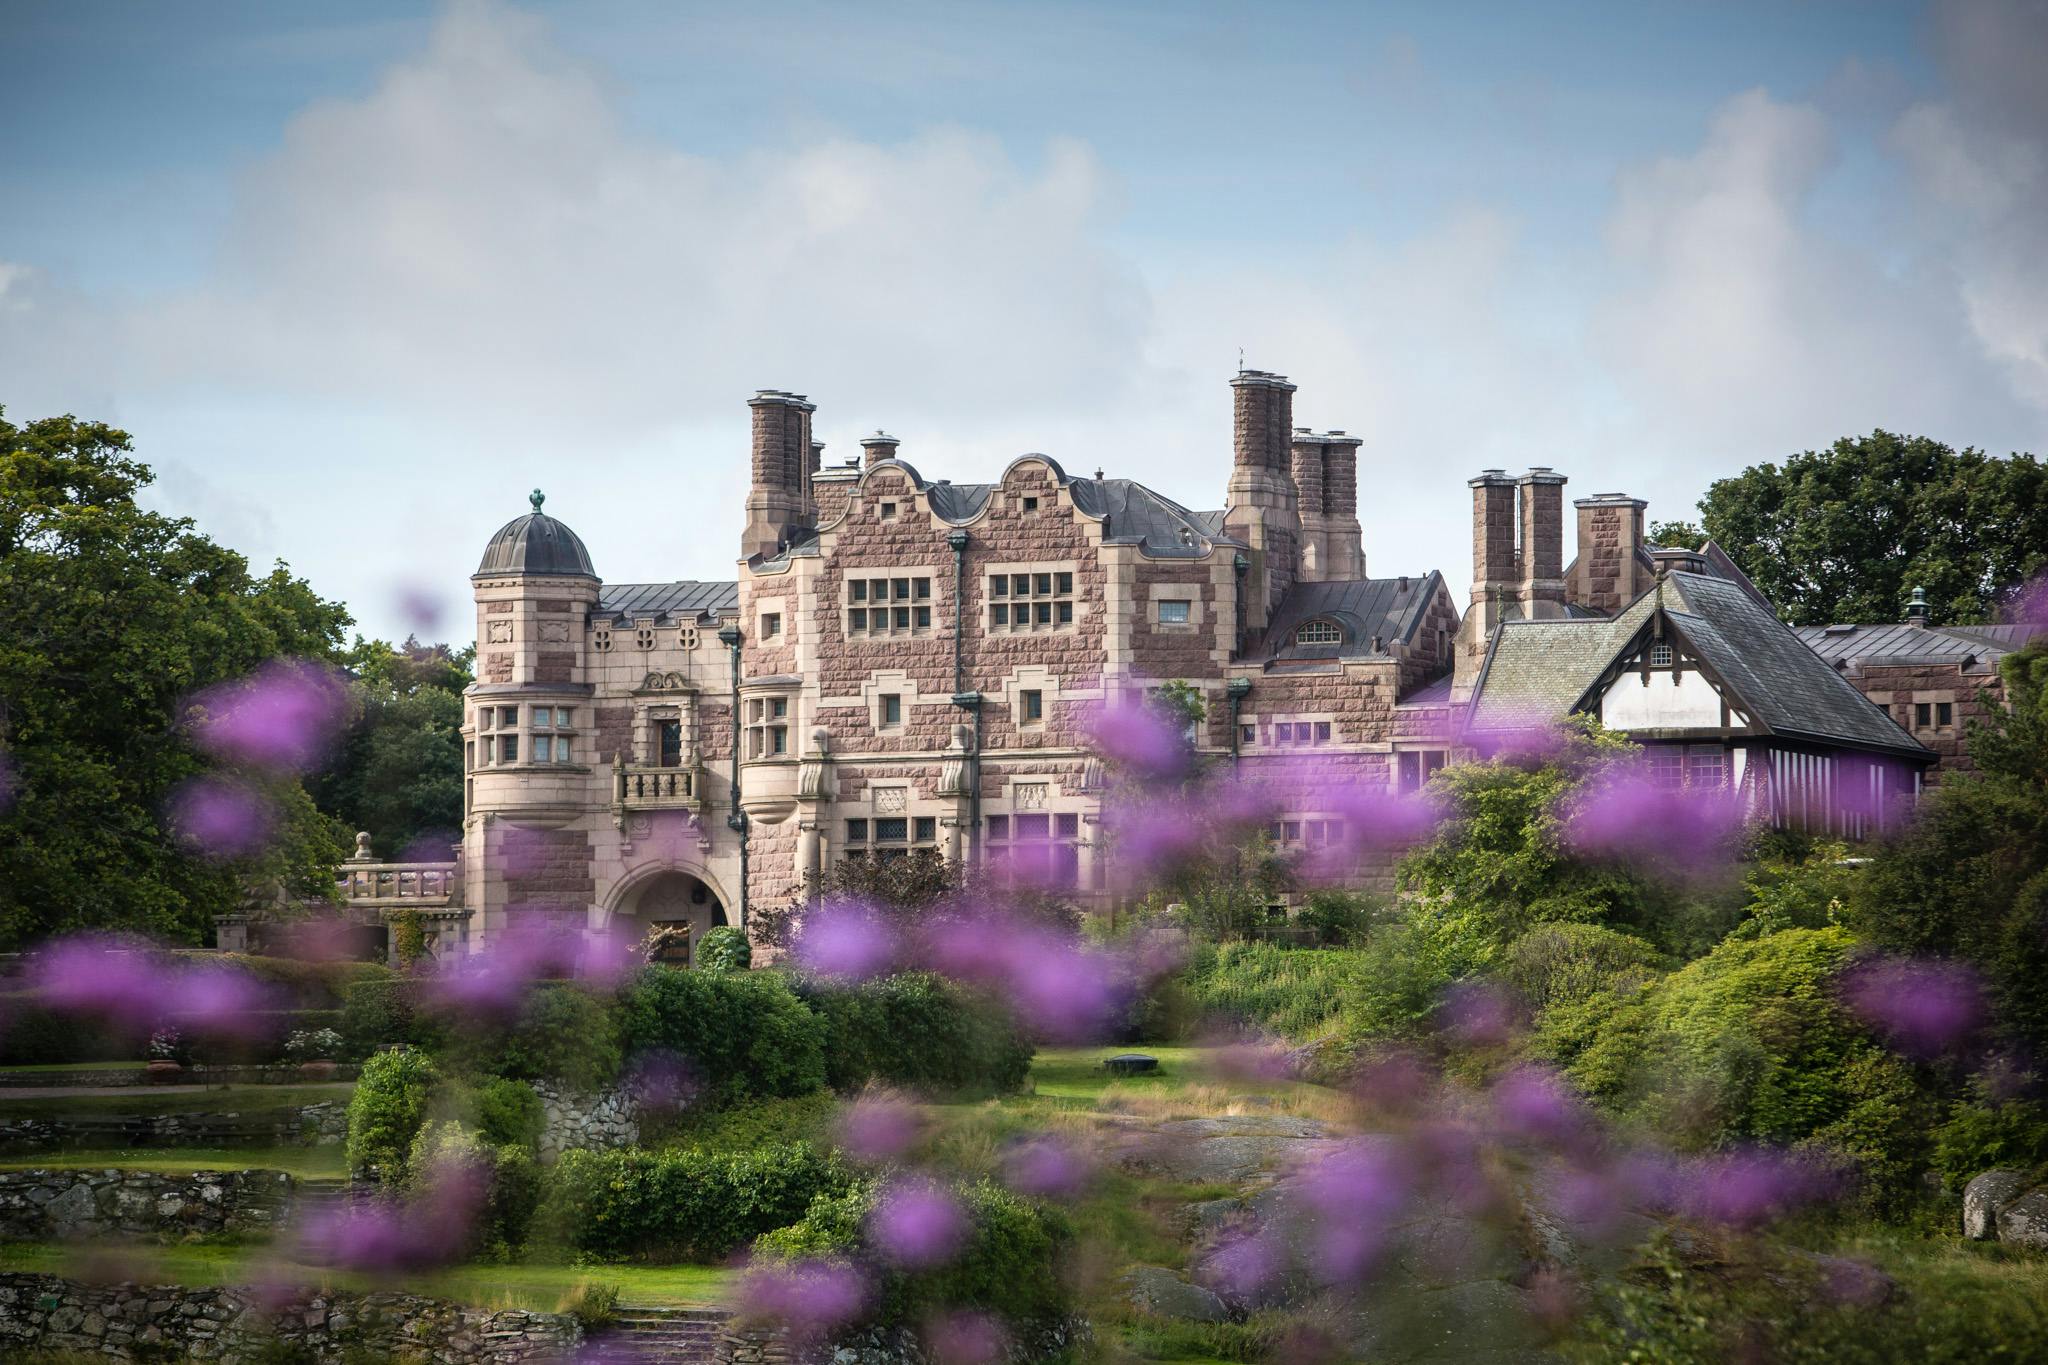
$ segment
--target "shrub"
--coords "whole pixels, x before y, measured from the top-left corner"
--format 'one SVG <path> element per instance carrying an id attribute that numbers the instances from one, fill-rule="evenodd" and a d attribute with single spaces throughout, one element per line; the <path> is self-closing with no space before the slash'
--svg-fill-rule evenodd
<path id="1" fill-rule="evenodd" d="M 1504 956 L 1503 976 L 1536 1009 L 1575 1003 L 1626 980 L 1644 981 L 1654 977 L 1660 954 L 1643 940 L 1592 924 L 1560 923 L 1536 926 L 1510 944 Z"/>
<path id="2" fill-rule="evenodd" d="M 935 1307 L 979 1309 L 999 1314 L 1014 1325 L 1041 1323 L 1071 1311 L 1061 1264 L 1072 1242 L 1072 1229 L 1062 1214 L 984 1181 L 953 1190 L 970 1221 L 971 1234 L 960 1255 L 940 1267 L 920 1273 L 892 1269 L 884 1272 L 875 1318 L 887 1324 L 913 1320 Z M 802 1221 L 760 1237 L 755 1244 L 756 1255 L 771 1262 L 823 1258 L 869 1258 L 864 1231 L 877 1194 L 873 1185 L 864 1185 L 811 1204 Z"/>
<path id="3" fill-rule="evenodd" d="M 875 1081 L 936 1093 L 1005 1093 L 1022 1087 L 1034 1051 L 1008 1016 L 990 1004 L 974 1001 L 964 991 L 929 973 L 905 973 L 848 989 L 806 984 L 801 990 L 807 1003 L 825 1022 L 826 1083 L 845 1094 Z"/>
<path id="4" fill-rule="evenodd" d="M 542 1177 L 531 1153 L 520 1146 L 493 1144 L 480 1133 L 450 1119 L 424 1125 L 415 1138 L 408 1159 L 408 1182 L 416 1196 L 430 1196 L 438 1182 L 454 1180 L 483 1192 L 469 1243 L 470 1252 L 482 1251 L 501 1257 L 510 1255 L 524 1244 L 542 1193 Z"/>
<path id="5" fill-rule="evenodd" d="M 658 1130 L 662 1146 L 691 1147 L 706 1152 L 743 1152 L 781 1143 L 827 1140 L 838 1105 L 831 1092 L 819 1090 L 803 1096 L 744 1100 L 724 1108 L 685 1107 Z M 653 1126 L 643 1114 L 643 1134 L 652 1134 Z"/>
<path id="6" fill-rule="evenodd" d="M 624 1041 L 629 1052 L 661 1050 L 684 1057 L 709 1086 L 708 1099 L 716 1105 L 754 1096 L 793 1096 L 819 1089 L 825 1083 L 824 1023 L 798 999 L 780 973 L 765 971 L 722 975 L 652 966 L 637 975 L 620 1008 Z"/>
<path id="7" fill-rule="evenodd" d="M 750 967 L 752 949 L 745 932 L 735 926 L 718 926 L 708 930 L 697 947 L 696 964 L 698 969 L 718 973 L 745 971 Z"/>
<path id="8" fill-rule="evenodd" d="M 1358 995 L 1362 954 L 1355 950 L 1286 948 L 1264 942 L 1228 943 L 1201 949 L 1181 975 L 1193 1007 L 1202 1012 L 1229 1016 L 1247 1027 L 1301 1041 L 1330 1035 L 1336 1028 L 1348 1001 Z"/>
<path id="9" fill-rule="evenodd" d="M 298 1062 L 335 1060 L 340 1056 L 343 1045 L 342 1036 L 334 1027 L 324 1027 L 316 1029 L 301 1029 L 292 1031 L 286 1038 L 283 1051 L 287 1060 Z"/>
<path id="10" fill-rule="evenodd" d="M 44 1009 L 33 992 L 0 993 L 0 1065 L 60 1065 L 103 1061 L 140 1060 L 147 1042 L 148 1030 L 138 1035 L 119 1029 L 103 1027 L 81 1027 L 78 1015 Z"/>
<path id="11" fill-rule="evenodd" d="M 207 954 L 208 965 L 228 965 L 283 993 L 291 1004 L 301 1008 L 330 1009 L 342 1006 L 351 988 L 363 982 L 392 980 L 395 974 L 381 963 L 351 961 L 305 960 L 268 954 Z"/>
<path id="12" fill-rule="evenodd" d="M 617 1077 L 622 1060 L 618 1021 L 612 1009 L 579 987 L 568 985 L 538 986 L 527 993 L 515 1018 L 505 1025 L 484 1024 L 466 1027 L 458 1034 L 451 1051 L 465 1071 L 528 1080 L 552 1080 L 584 1092 L 598 1090 Z"/>
<path id="13" fill-rule="evenodd" d="M 751 1152 L 708 1152 L 691 1149 L 565 1152 L 552 1172 L 544 1219 L 551 1236 L 582 1251 L 603 1256 L 656 1255 L 711 1261 L 720 1259 L 762 1233 L 797 1222 L 817 1197 L 843 1192 L 852 1180 L 843 1164 L 809 1143 L 771 1145 Z"/>
<path id="14" fill-rule="evenodd" d="M 404 1045 L 434 1050 L 443 1043 L 443 1032 L 437 1020 L 422 1006 L 418 982 L 394 978 L 372 978 L 357 982 L 346 990 L 338 1026 L 347 1056 L 361 1058 L 387 1046 Z"/>
<path id="15" fill-rule="evenodd" d="M 1933 1165 L 1950 1187 L 1958 1189 L 1986 1170 L 2004 1166 L 2028 1171 L 2048 1161 L 2048 1106 L 2034 1099 L 2015 1098 L 1999 1101 L 1979 1087 L 1978 1092 L 1953 1104 L 1946 1119 L 1932 1134 Z"/>
<path id="16" fill-rule="evenodd" d="M 1363 942 L 1381 907 L 1377 899 L 1359 893 L 1332 889 L 1311 891 L 1293 920 L 1296 926 L 1313 931 L 1317 943 L 1330 947 L 1350 947 Z"/>
<path id="17" fill-rule="evenodd" d="M 531 1084 L 515 1079 L 493 1077 L 476 1090 L 474 1105 L 478 1129 L 493 1144 L 518 1146 L 532 1153 L 537 1150 L 545 1122 L 544 1106 Z"/>
<path id="18" fill-rule="evenodd" d="M 374 1054 L 365 1063 L 349 1105 L 346 1156 L 352 1169 L 370 1171 L 380 1182 L 393 1186 L 404 1179 L 411 1147 L 426 1118 L 428 1099 L 439 1074 L 428 1056 L 414 1049 L 395 1049 Z"/>
<path id="19" fill-rule="evenodd" d="M 586 1281 L 578 1284 L 559 1304 L 557 1311 L 575 1318 L 586 1334 L 610 1324 L 616 1319 L 618 1303 L 622 1292 L 621 1285 Z"/>

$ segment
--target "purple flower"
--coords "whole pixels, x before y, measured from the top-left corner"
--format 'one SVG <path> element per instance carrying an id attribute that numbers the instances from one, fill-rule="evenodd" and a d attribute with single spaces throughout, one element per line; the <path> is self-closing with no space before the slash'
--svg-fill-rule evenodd
<path id="1" fill-rule="evenodd" d="M 150 1027 L 164 1010 L 168 972 L 155 952 L 138 949 L 134 944 L 93 936 L 81 936 L 53 941 L 33 956 L 27 978 L 43 1004 L 57 1011 L 96 1017 L 134 1031 Z"/>
<path id="2" fill-rule="evenodd" d="M 1358 1067 L 1354 1073 L 1352 1092 L 1358 1102 L 1372 1112 L 1393 1116 L 1410 1114 L 1419 1108 L 1433 1091 L 1436 1081 L 1433 1069 L 1423 1058 L 1408 1050 L 1394 1050 L 1375 1055 Z"/>
<path id="3" fill-rule="evenodd" d="M 970 1231 L 967 1217 L 956 1200 L 941 1188 L 922 1182 L 903 1182 L 885 1189 L 868 1217 L 868 1238 L 886 1260 L 910 1270 L 932 1269 L 953 1259 L 964 1246 Z"/>
<path id="4" fill-rule="evenodd" d="M 1495 1082 L 1490 1098 L 1498 1129 L 1512 1138 L 1554 1143 L 1573 1138 L 1583 1131 L 1587 1117 L 1576 1096 L 1558 1075 L 1544 1067 L 1529 1065 L 1512 1068 Z"/>
<path id="5" fill-rule="evenodd" d="M 963 1310 L 941 1314 L 926 1325 L 924 1336 L 936 1365 L 986 1365 L 1005 1359 L 1008 1343 L 1007 1335 L 998 1320 L 987 1313 Z"/>
<path id="6" fill-rule="evenodd" d="M 660 1115 L 677 1113 L 692 1103 L 703 1093 L 703 1083 L 696 1069 L 686 1058 L 666 1049 L 655 1049 L 637 1054 L 628 1073 L 627 1083 L 643 1113 Z"/>
<path id="7" fill-rule="evenodd" d="M 994 992 L 1039 1036 L 1068 1042 L 1099 1036 L 1122 1007 L 1132 986 L 1127 964 L 1109 954 L 1089 950 L 1044 926 L 997 914 L 972 914 L 946 918 L 923 936 L 923 955 L 926 966 L 958 981 Z"/>
<path id="8" fill-rule="evenodd" d="M 1945 962 L 1890 959 L 1860 965 L 1845 976 L 1843 992 L 1851 1009 L 1899 1050 L 1923 1059 L 1937 1056 L 1961 1044 L 1984 1021 L 1987 1012 L 1982 988 L 1976 976 L 1963 966 Z"/>
<path id="9" fill-rule="evenodd" d="M 1385 1230 L 1408 1199 L 1412 1176 L 1400 1152 L 1387 1142 L 1352 1142 L 1305 1166 L 1296 1179 L 1292 1200 L 1309 1225 L 1308 1251 L 1318 1281 L 1333 1285 L 1355 1281 L 1365 1275 L 1385 1246 Z"/>
<path id="10" fill-rule="evenodd" d="M 199 747 L 225 761 L 273 770 L 304 772 L 314 767 L 334 743 L 347 716 L 347 690 L 338 673 L 310 660 L 279 660 L 265 665 L 243 679 L 203 689 L 188 704 L 195 713 L 190 723 Z"/>
<path id="11" fill-rule="evenodd" d="M 225 861 L 250 857 L 266 847 L 274 835 L 278 819 L 273 801 L 257 789 L 232 777 L 210 776 L 191 780 L 174 790 L 169 802 L 169 824 L 183 844 L 206 858 Z"/>
<path id="12" fill-rule="evenodd" d="M 1285 1273 L 1288 1256 L 1285 1249 L 1274 1236 L 1262 1230 L 1227 1240 L 1200 1263 L 1193 1278 L 1231 1303 L 1254 1302 L 1264 1297 L 1279 1285 Z"/>
<path id="13" fill-rule="evenodd" d="M 1113 700 L 1089 707 L 1083 717 L 1083 726 L 1093 746 L 1107 758 L 1139 775 L 1152 778 L 1170 778 L 1180 775 L 1189 763 L 1191 750 L 1185 735 L 1160 710 L 1141 701 L 1126 699 L 1113 693 Z"/>
<path id="14" fill-rule="evenodd" d="M 1003 1163 L 1003 1180 L 1010 1188 L 1028 1196 L 1057 1200 L 1071 1200 L 1084 1193 L 1092 1180 L 1092 1165 L 1074 1145 L 1056 1136 L 1045 1135 L 1017 1141 L 1007 1150 Z"/>
<path id="15" fill-rule="evenodd" d="M 318 1210 L 298 1229 L 297 1256 L 303 1262 L 387 1276 L 442 1264 L 461 1255 L 467 1236 L 467 1219 L 451 1224 L 440 1209 L 425 1205 L 409 1205 L 390 1198 L 354 1199 Z"/>
<path id="16" fill-rule="evenodd" d="M 1723 1154 L 1694 1163 L 1687 1172 L 1680 1193 L 1680 1209 L 1695 1216 L 1740 1227 L 1753 1227 L 1780 1217 L 1826 1193 L 1831 1183 L 1815 1166 L 1767 1149 L 1751 1149 Z"/>
<path id="17" fill-rule="evenodd" d="M 840 981 L 859 982 L 886 975 L 895 968 L 899 949 L 897 933 L 880 914 L 861 904 L 845 902 L 822 906 L 804 917 L 793 948 L 794 959 L 807 973 Z"/>
<path id="18" fill-rule="evenodd" d="M 1568 842 L 1583 855 L 1659 864 L 1680 872 L 1695 873 L 1726 867 L 1732 859 L 1743 822 L 1742 805 L 1729 787 L 1671 788 L 1654 779 L 1647 767 L 1637 764 L 1611 771 L 1592 781 L 1569 800 L 1565 816 Z"/>
<path id="19" fill-rule="evenodd" d="M 447 597 L 439 591 L 423 584 L 414 583 L 402 587 L 397 594 L 397 607 L 412 631 L 431 636 L 439 630 L 448 606 Z"/>
<path id="20" fill-rule="evenodd" d="M 751 1318 L 777 1322 L 798 1339 L 815 1339 L 855 1321 L 865 1311 L 873 1292 L 867 1279 L 856 1268 L 835 1262 L 812 1260 L 779 1265 L 754 1266 L 741 1281 L 740 1301 L 743 1314 Z"/>
<path id="21" fill-rule="evenodd" d="M 844 1110 L 837 1126 L 838 1145 L 854 1160 L 868 1164 L 885 1164 L 899 1159 L 915 1146 L 924 1129 L 923 1115 L 917 1106 L 889 1097 L 863 1097 Z"/>
<path id="22" fill-rule="evenodd" d="M 215 966 L 189 966 L 170 975 L 164 1005 L 168 1012 L 179 1017 L 179 1023 L 217 1035 L 227 1033 L 246 1035 L 258 1026 L 258 1012 L 275 1005 L 273 995 L 241 971 Z"/>
<path id="23" fill-rule="evenodd" d="M 1467 1046 L 1492 1046 L 1506 1041 L 1514 1034 L 1518 1019 L 1516 1003 L 1506 991 L 1485 982 L 1468 981 L 1457 983 L 1450 987 L 1439 1010 L 1439 1019 L 1446 1032 L 1456 1041 Z"/>

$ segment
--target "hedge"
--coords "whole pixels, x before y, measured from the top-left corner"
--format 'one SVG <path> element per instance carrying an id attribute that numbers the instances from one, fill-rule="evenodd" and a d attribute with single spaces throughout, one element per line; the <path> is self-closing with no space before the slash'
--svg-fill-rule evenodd
<path id="1" fill-rule="evenodd" d="M 339 1027 L 347 1056 L 360 1059 L 388 1046 L 405 1045 L 432 1051 L 440 1048 L 446 1039 L 440 1022 L 424 1005 L 421 982 L 401 978 L 367 979 L 350 987 L 345 996 Z"/>
<path id="2" fill-rule="evenodd" d="M 975 1001 L 962 990 L 931 974 L 913 973 L 894 976 L 849 989 L 806 984 L 802 992 L 806 1002 L 825 1022 L 826 1082 L 839 1092 L 853 1092 L 873 1080 L 934 1093 L 999 1093 L 1019 1090 L 1026 1079 L 1034 1050 L 1007 1015 L 991 1005 Z"/>
<path id="3" fill-rule="evenodd" d="M 622 1060 L 618 1022 L 612 1007 L 578 986 L 538 985 L 525 995 L 517 1015 L 508 1020 L 474 1019 L 451 1021 L 448 1058 L 455 1067 L 468 1072 L 524 1080 L 554 1080 L 586 1093 L 602 1088 L 617 1076 Z"/>
<path id="4" fill-rule="evenodd" d="M 825 1084 L 825 1024 L 797 998 L 779 972 L 718 974 L 651 966 L 638 975 L 626 992 L 619 1011 L 627 1054 L 668 1053 L 680 1057 L 707 1087 L 705 1098 L 715 1105 L 752 1097 L 793 1096 L 815 1091 Z"/>
<path id="5" fill-rule="evenodd" d="M 542 1218 L 551 1238 L 584 1252 L 604 1256 L 647 1255 L 717 1261 L 761 1234 L 797 1222 L 820 1196 L 838 1195 L 852 1186 L 848 1168 L 810 1143 L 770 1145 L 751 1152 L 706 1152 L 697 1149 L 566 1151 L 554 1169 Z"/>
<path id="6" fill-rule="evenodd" d="M 439 1078 L 432 1060 L 413 1049 L 395 1049 L 374 1054 L 364 1064 L 349 1106 L 346 1154 L 351 1170 L 371 1171 L 380 1182 L 394 1187 L 407 1177 L 411 1147 L 426 1118 L 429 1096 Z"/>

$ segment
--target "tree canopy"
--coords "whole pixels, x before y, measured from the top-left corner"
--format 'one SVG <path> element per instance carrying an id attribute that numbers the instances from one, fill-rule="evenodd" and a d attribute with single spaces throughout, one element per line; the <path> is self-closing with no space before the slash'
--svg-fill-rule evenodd
<path id="1" fill-rule="evenodd" d="M 463 808 L 463 692 L 472 680 L 473 648 L 454 653 L 446 644 L 423 645 L 413 637 L 400 646 L 359 638 L 341 661 L 351 674 L 349 730 L 333 765 L 311 785 L 318 804 L 356 830 L 369 832 L 380 856 L 439 860 L 447 857 L 447 845 L 459 839 Z"/>
<path id="2" fill-rule="evenodd" d="M 1933 624 L 1992 621 L 2007 595 L 2048 568 L 2048 468 L 2029 453 L 1997 458 L 1970 447 L 1959 451 L 1927 437 L 1910 437 L 1877 430 L 1866 437 L 1840 439 L 1826 451 L 1795 454 L 1781 466 L 1765 462 L 1712 485 L 1699 505 L 1705 529 L 1793 625 L 1901 620 L 1912 589 L 1925 588 Z"/>
<path id="3" fill-rule="evenodd" d="M 0 766 L 0 945 L 11 947 L 48 933 L 82 927 L 129 927 L 191 942 L 202 941 L 214 915 L 244 902 L 252 885 L 331 890 L 331 864 L 341 853 L 338 828 L 319 813 L 296 778 L 238 773 L 267 804 L 274 822 L 268 841 L 238 857 L 198 857 L 178 839 L 168 810 L 185 784 L 221 769 L 193 748 L 183 722 L 187 701 L 196 690 L 241 677 L 278 657 L 333 658 L 350 619 L 343 605 L 323 599 L 282 564 L 259 576 L 243 557 L 200 534 L 189 520 L 144 510 L 135 495 L 153 479 L 123 431 L 66 415 L 15 426 L 0 415 Z"/>

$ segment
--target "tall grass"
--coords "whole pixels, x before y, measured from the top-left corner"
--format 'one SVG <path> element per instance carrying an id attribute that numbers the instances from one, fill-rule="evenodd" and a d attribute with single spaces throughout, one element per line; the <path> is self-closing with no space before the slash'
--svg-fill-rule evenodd
<path id="1" fill-rule="evenodd" d="M 1334 1035 L 1346 1006 L 1356 1001 L 1361 986 L 1360 969 L 1364 954 L 1359 950 L 1287 948 L 1265 943 L 1227 943 L 1205 951 L 1189 968 L 1183 980 L 1191 1000 L 1204 1015 L 1220 1016 L 1248 1028 L 1306 1042 Z"/>

